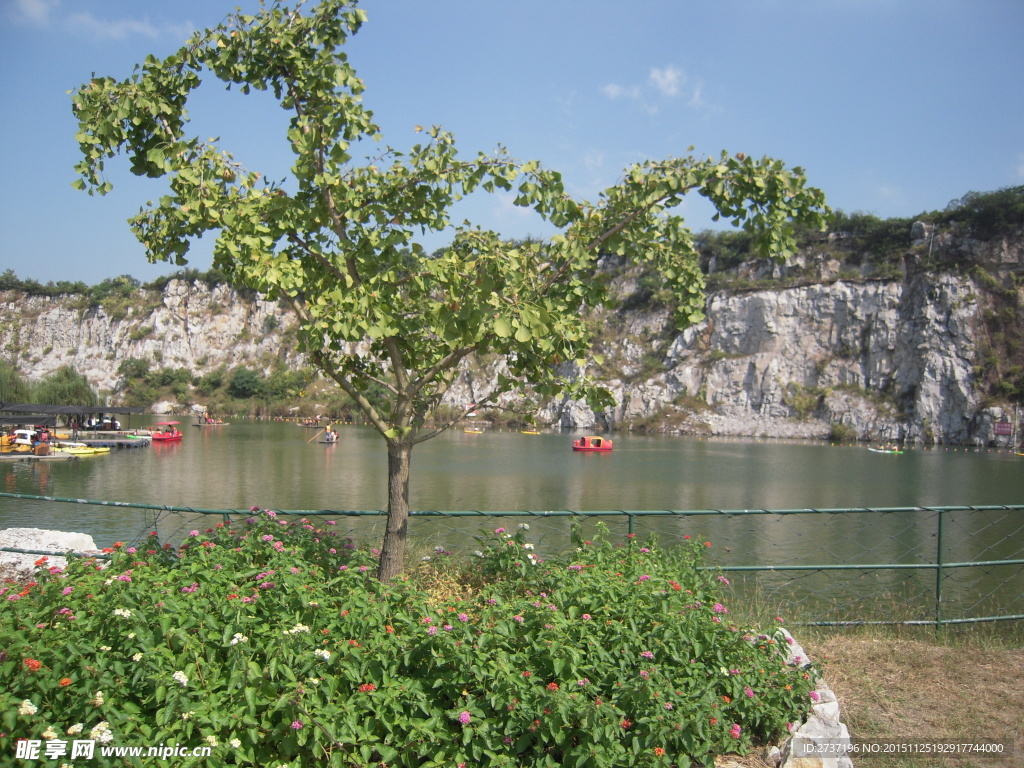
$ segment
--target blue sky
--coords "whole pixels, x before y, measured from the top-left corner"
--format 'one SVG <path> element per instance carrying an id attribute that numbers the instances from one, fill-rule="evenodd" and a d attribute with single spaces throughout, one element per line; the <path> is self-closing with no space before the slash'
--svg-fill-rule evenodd
<path id="1" fill-rule="evenodd" d="M 633 162 L 673 155 L 737 152 L 769 156 L 803 167 L 834 208 L 897 218 L 943 208 L 969 191 L 989 191 L 1024 182 L 1024 3 L 1016 0 L 531 0 L 363 0 L 370 20 L 348 46 L 349 58 L 368 87 L 363 100 L 375 113 L 386 143 L 402 150 L 418 141 L 413 126 L 439 124 L 455 134 L 461 152 L 471 155 L 504 145 L 515 158 L 536 159 L 561 173 L 572 192 L 592 200 Z M 146 281 L 175 270 L 171 264 L 150 265 L 124 222 L 148 200 L 162 195 L 163 182 L 132 177 L 124 163 L 113 163 L 114 191 L 103 199 L 71 189 L 78 152 L 68 92 L 97 74 L 123 78 L 148 54 L 163 56 L 175 51 L 192 31 L 216 25 L 238 4 L 251 12 L 258 4 L 250 0 L 0 0 L 0 165 L 6 178 L 0 201 L 0 272 L 11 268 L 22 279 L 99 282 L 125 273 Z M 282 137 L 287 115 L 272 103 L 230 94 L 212 80 L 193 110 L 195 135 L 222 137 L 222 146 L 247 166 L 283 179 L 291 162 Z M 470 204 L 459 214 L 512 237 L 550 234 L 535 220 L 494 195 Z M 682 210 L 695 230 L 710 227 L 710 210 L 697 197 Z M 209 269 L 211 242 L 197 243 L 189 266 Z M 429 248 L 444 244 L 441 234 L 423 241 Z"/>

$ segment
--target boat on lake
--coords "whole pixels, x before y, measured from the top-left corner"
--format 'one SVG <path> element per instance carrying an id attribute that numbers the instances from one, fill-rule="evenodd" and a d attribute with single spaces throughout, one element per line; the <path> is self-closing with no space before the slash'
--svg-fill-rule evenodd
<path id="1" fill-rule="evenodd" d="M 176 426 L 180 423 L 176 421 L 168 421 L 166 422 L 158 422 L 155 426 L 164 428 L 152 432 L 151 437 L 152 441 L 161 443 L 182 441 L 183 434 Z"/>
<path id="2" fill-rule="evenodd" d="M 890 454 L 899 455 L 903 453 L 903 450 L 894 446 L 886 446 L 880 447 L 868 446 L 868 450 L 875 453 Z"/>
<path id="3" fill-rule="evenodd" d="M 55 447 L 61 452 L 75 456 L 87 456 L 108 454 L 112 448 L 105 446 L 90 446 L 83 443 L 74 443 L 60 442 Z"/>
<path id="4" fill-rule="evenodd" d="M 613 441 L 609 439 L 597 436 L 585 436 L 573 441 L 572 447 L 573 451 L 582 452 L 611 452 L 613 449 Z"/>

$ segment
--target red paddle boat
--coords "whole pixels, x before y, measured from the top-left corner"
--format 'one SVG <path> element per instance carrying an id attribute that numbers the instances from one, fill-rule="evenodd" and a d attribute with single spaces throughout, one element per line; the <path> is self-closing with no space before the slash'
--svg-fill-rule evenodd
<path id="1" fill-rule="evenodd" d="M 596 436 L 585 436 L 573 441 L 573 451 L 584 452 L 611 452 L 613 449 L 613 441 L 609 439 Z"/>

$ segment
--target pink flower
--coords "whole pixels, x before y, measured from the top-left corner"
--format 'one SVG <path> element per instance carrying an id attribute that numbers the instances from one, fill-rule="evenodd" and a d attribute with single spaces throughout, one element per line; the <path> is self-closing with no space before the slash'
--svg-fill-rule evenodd
<path id="1" fill-rule="evenodd" d="M 720 603 L 715 603 L 713 607 L 713 612 L 723 614 L 728 612 L 726 608 Z"/>
<path id="2" fill-rule="evenodd" d="M 468 725 L 471 720 L 471 715 L 469 711 L 461 711 L 458 717 L 459 721 L 464 725 Z"/>
<path id="3" fill-rule="evenodd" d="M 303 721 L 297 720 L 292 722 L 290 727 L 295 730 L 301 730 L 304 726 Z"/>
<path id="4" fill-rule="evenodd" d="M 644 651 L 640 653 L 640 657 L 647 659 L 654 659 L 654 655 L 653 652 L 648 651 Z"/>
<path id="5" fill-rule="evenodd" d="M 734 738 L 738 739 L 740 737 L 742 730 L 741 726 L 737 724 L 733 724 L 730 730 L 730 735 Z"/>
<path id="6" fill-rule="evenodd" d="M 821 698 L 817 691 L 811 691 L 809 695 L 812 701 L 818 702 Z"/>
<path id="7" fill-rule="evenodd" d="M 754 692 L 750 687 L 746 686 L 745 688 L 744 686 L 744 691 L 745 695 L 749 698 L 753 698 L 755 696 Z"/>
<path id="8" fill-rule="evenodd" d="M 592 618 L 590 614 L 582 614 L 581 619 L 585 621 L 589 621 Z"/>
<path id="9" fill-rule="evenodd" d="M 460 613 L 459 615 L 458 613 L 458 618 L 461 622 L 465 622 L 464 623 L 469 621 L 469 617 L 468 615 L 464 613 Z"/>

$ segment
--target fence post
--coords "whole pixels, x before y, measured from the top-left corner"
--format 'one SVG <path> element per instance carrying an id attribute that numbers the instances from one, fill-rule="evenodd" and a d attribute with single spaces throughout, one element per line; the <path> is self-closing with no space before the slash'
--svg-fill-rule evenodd
<path id="1" fill-rule="evenodd" d="M 940 508 L 939 511 L 937 533 L 936 572 L 935 601 L 935 622 L 936 632 L 940 629 L 942 623 L 941 612 L 943 568 L 943 544 L 944 522 L 945 510 Z"/>

